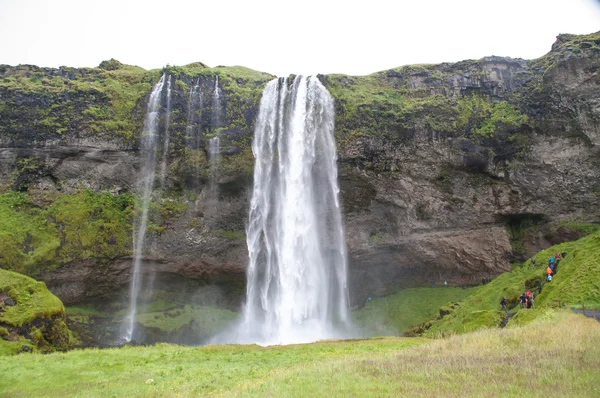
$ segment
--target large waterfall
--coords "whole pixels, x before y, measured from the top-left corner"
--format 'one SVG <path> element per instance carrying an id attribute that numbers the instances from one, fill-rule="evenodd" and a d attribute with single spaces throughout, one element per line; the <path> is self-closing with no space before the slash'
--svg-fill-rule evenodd
<path id="1" fill-rule="evenodd" d="M 142 180 L 140 181 L 142 211 L 137 221 L 134 238 L 134 259 L 132 280 L 130 286 L 130 299 L 128 315 L 123 325 L 121 333 L 122 339 L 129 342 L 134 338 L 135 319 L 137 312 L 137 301 L 141 285 L 141 261 L 144 247 L 150 203 L 155 180 L 156 170 L 156 151 L 158 135 L 159 117 L 162 90 L 167 76 L 163 74 L 158 83 L 154 86 L 149 99 L 147 111 L 141 138 L 140 148 L 143 158 Z"/>
<path id="2" fill-rule="evenodd" d="M 247 230 L 247 242 L 249 256 L 246 303 L 238 329 L 229 340 L 240 343 L 285 344 L 308 342 L 329 338 L 344 337 L 348 325 L 347 258 L 338 194 L 336 152 L 333 133 L 334 125 L 334 112 L 333 99 L 317 78 L 297 76 L 293 81 L 283 78 L 270 81 L 263 92 L 253 143 L 253 151 L 255 158 L 254 183 Z"/>

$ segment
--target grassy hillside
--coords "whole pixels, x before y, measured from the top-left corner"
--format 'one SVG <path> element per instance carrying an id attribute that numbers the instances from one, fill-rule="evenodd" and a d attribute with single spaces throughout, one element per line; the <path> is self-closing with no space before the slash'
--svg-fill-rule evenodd
<path id="1" fill-rule="evenodd" d="M 505 316 L 499 303 L 503 296 L 507 297 L 509 310 L 531 312 L 527 315 L 517 314 L 512 321 L 522 323 L 545 313 L 541 308 L 564 306 L 594 308 L 600 308 L 600 232 L 596 231 L 581 239 L 556 245 L 540 252 L 535 257 L 537 266 L 531 266 L 529 261 L 513 267 L 512 271 L 501 275 L 486 285 L 473 289 L 471 294 L 456 305 L 445 309 L 446 315 L 441 319 L 434 320 L 422 326 L 420 332 L 429 337 L 441 336 L 472 331 L 484 327 L 497 327 Z M 537 281 L 542 282 L 542 291 L 535 299 L 536 310 L 527 309 L 521 310 L 518 305 L 518 297 L 527 289 L 537 292 Z M 560 262 L 557 273 L 552 282 L 544 282 L 546 265 L 550 257 L 557 253 L 567 251 L 567 257 Z"/>
<path id="2" fill-rule="evenodd" d="M 365 307 L 352 313 L 354 325 L 362 330 L 365 335 L 401 335 L 411 328 L 439 315 L 439 309 L 446 304 L 464 299 L 470 294 L 472 289 L 463 289 L 452 287 L 446 288 L 440 287 L 438 288 L 416 288 L 404 289 L 394 294 L 379 298 L 375 298 L 366 303 Z"/>
<path id="3" fill-rule="evenodd" d="M 5 358 L 0 363 L 0 391 L 12 397 L 41 396 L 195 396 L 204 395 L 237 396 L 454 396 L 536 395 L 594 396 L 600 392 L 597 381 L 600 376 L 600 323 L 564 312 L 554 312 L 549 320 L 534 322 L 526 327 L 500 330 L 487 330 L 442 340 L 429 340 L 410 338 L 380 338 L 364 340 L 333 341 L 301 345 L 262 347 L 254 346 L 224 346 L 184 347 L 169 345 L 98 350 L 80 350 L 43 356 L 36 355 Z"/>

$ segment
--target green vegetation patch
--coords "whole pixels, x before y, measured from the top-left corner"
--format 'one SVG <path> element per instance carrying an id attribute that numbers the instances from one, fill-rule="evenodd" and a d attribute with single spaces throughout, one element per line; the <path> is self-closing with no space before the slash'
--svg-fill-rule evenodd
<path id="1" fill-rule="evenodd" d="M 22 351 L 22 347 L 25 346 L 29 347 L 33 352 L 34 348 L 33 344 L 28 340 L 22 337 L 15 341 L 7 341 L 1 338 L 0 339 L 0 357 L 14 355 Z M 3 361 L 6 358 L 2 358 Z"/>
<path id="2" fill-rule="evenodd" d="M 352 313 L 355 326 L 359 327 L 368 335 L 401 335 L 413 327 L 439 316 L 440 307 L 450 302 L 460 301 L 471 294 L 471 289 L 463 289 L 451 287 L 445 288 L 414 288 L 404 289 L 394 294 L 379 298 L 374 298 L 366 303 L 365 307 Z"/>
<path id="3" fill-rule="evenodd" d="M 50 318 L 56 315 L 60 315 L 64 313 L 64 308 L 62 302 L 47 289 L 45 283 L 37 281 L 29 277 L 13 272 L 0 269 L 0 290 L 17 303 L 13 306 L 4 306 L 4 312 L 0 312 L 0 322 L 9 325 L 19 327 L 32 321 L 37 318 Z"/>
<path id="4" fill-rule="evenodd" d="M 470 129 L 473 135 L 479 137 L 491 138 L 498 129 L 515 129 L 528 122 L 527 116 L 523 114 L 513 105 L 505 101 L 500 101 L 492 102 L 490 98 L 472 95 L 474 96 L 458 99 L 458 106 L 459 114 L 455 124 L 456 129 Z"/>
<path id="5" fill-rule="evenodd" d="M 142 307 L 136 317 L 136 321 L 150 328 L 156 328 L 168 333 L 176 332 L 183 327 L 191 324 L 193 320 L 198 324 L 204 335 L 213 335 L 224 329 L 226 325 L 237 319 L 238 314 L 232 311 L 218 308 L 194 305 L 184 305 L 159 311 L 154 311 L 148 312 Z"/>
<path id="6" fill-rule="evenodd" d="M 494 279 L 488 284 L 472 289 L 472 294 L 461 301 L 443 318 L 430 323 L 422 335 L 430 337 L 439 337 L 487 327 L 498 327 L 504 316 L 499 303 L 503 296 L 507 297 L 509 311 L 514 311 L 518 313 L 507 323 L 521 325 L 539 317 L 545 318 L 547 309 L 565 306 L 580 308 L 583 304 L 587 309 L 600 308 L 600 259 L 600 233 L 598 231 L 576 241 L 561 243 L 540 252 L 535 256 L 537 266 L 532 266 L 529 260 Z M 551 282 L 545 281 L 547 263 L 550 257 L 566 251 L 567 256 L 560 261 L 557 273 Z M 520 309 L 519 297 L 526 289 L 536 293 L 535 304 L 536 309 Z M 542 287 L 542 291 L 538 295 L 538 281 Z"/>
<path id="7" fill-rule="evenodd" d="M 52 352 L 56 350 L 62 351 L 67 349 L 69 342 L 69 332 L 66 326 L 63 303 L 49 291 L 44 283 L 14 272 L 0 269 L 0 294 L 4 302 L 0 304 L 0 324 L 3 328 L 0 332 L 0 355 L 11 355 L 20 351 L 23 346 L 32 347 L 43 352 Z"/>
<path id="8" fill-rule="evenodd" d="M 0 267 L 36 276 L 43 270 L 51 270 L 72 261 L 94 258 L 113 258 L 128 254 L 131 249 L 130 240 L 131 223 L 135 202 L 132 194 L 113 195 L 109 193 L 99 193 L 89 190 L 81 190 L 70 194 L 47 195 L 41 198 L 26 193 L 10 191 L 0 195 Z"/>

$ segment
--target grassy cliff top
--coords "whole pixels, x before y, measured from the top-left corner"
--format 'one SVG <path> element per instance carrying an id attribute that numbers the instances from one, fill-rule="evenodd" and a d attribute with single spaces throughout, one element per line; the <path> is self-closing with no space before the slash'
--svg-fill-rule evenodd
<path id="1" fill-rule="evenodd" d="M 29 277 L 10 271 L 0 269 L 0 295 L 2 292 L 17 303 L 13 306 L 5 306 L 5 311 L 0 313 L 0 323 L 18 327 L 31 322 L 37 318 L 51 318 L 52 316 L 64 313 L 64 308 L 62 302 L 47 289 L 45 283 L 37 281 Z"/>

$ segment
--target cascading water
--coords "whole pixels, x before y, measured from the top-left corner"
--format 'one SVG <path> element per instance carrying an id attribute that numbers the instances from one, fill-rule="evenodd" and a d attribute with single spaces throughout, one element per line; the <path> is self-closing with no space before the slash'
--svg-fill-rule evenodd
<path id="1" fill-rule="evenodd" d="M 169 129 L 171 116 L 171 91 L 172 77 L 170 74 L 167 80 L 166 110 L 165 113 L 165 128 L 163 145 L 163 149 L 160 174 L 160 184 L 161 190 L 164 189 L 164 185 L 166 173 L 167 161 L 170 139 Z"/>
<path id="2" fill-rule="evenodd" d="M 219 170 L 219 161 L 220 143 L 220 139 L 217 135 L 209 140 L 209 149 L 210 175 L 210 199 L 213 203 L 218 201 L 218 192 L 217 185 Z"/>
<path id="3" fill-rule="evenodd" d="M 140 186 L 142 194 L 141 202 L 142 208 L 141 214 L 137 222 L 137 226 L 134 238 L 134 256 L 133 273 L 130 288 L 130 302 L 128 315 L 122 326 L 121 335 L 123 340 L 129 342 L 135 335 L 135 321 L 137 310 L 137 304 L 141 281 L 141 260 L 144 247 L 150 201 L 155 180 L 157 135 L 158 131 L 158 120 L 161 96 L 166 77 L 163 74 L 158 83 L 154 86 L 149 99 L 147 113 L 145 119 L 141 138 L 140 149 L 144 159 Z"/>
<path id="4" fill-rule="evenodd" d="M 201 128 L 194 128 L 200 118 L 198 114 L 202 112 L 202 107 L 203 103 L 202 92 L 200 89 L 200 82 L 198 78 L 191 89 L 188 96 L 188 104 L 186 130 L 186 139 L 190 147 L 194 149 L 199 149 L 200 145 L 200 134 Z"/>
<path id="5" fill-rule="evenodd" d="M 213 93 L 211 122 L 213 129 L 220 127 L 221 120 L 221 101 L 220 96 L 219 79 L 217 74 L 215 77 L 215 84 Z"/>
<path id="6" fill-rule="evenodd" d="M 283 78 L 269 82 L 263 93 L 253 144 L 253 151 L 255 158 L 254 183 L 247 230 L 247 242 L 249 256 L 246 302 L 241 321 L 233 335 L 217 339 L 236 343 L 285 344 L 309 342 L 322 339 L 344 337 L 348 327 L 347 256 L 338 196 L 336 152 L 333 134 L 334 124 L 334 107 L 332 97 L 317 78 L 297 76 L 292 83 Z"/>

